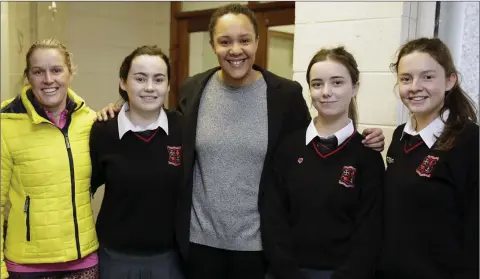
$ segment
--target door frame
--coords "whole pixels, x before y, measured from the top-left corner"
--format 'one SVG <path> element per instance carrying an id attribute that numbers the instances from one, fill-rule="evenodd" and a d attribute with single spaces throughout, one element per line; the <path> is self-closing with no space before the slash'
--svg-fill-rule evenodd
<path id="1" fill-rule="evenodd" d="M 208 26 L 210 18 L 216 9 L 182 12 L 181 9 L 181 2 L 171 2 L 170 42 L 170 54 L 171 74 L 170 91 L 168 99 L 169 108 L 174 109 L 178 107 L 179 95 L 179 86 L 188 77 L 189 71 L 189 48 L 190 44 L 189 37 L 189 33 L 195 32 L 208 31 Z M 255 64 L 265 69 L 267 64 L 268 40 L 268 27 L 272 26 L 287 25 L 291 25 L 295 24 L 295 1 L 261 3 L 249 1 L 247 5 L 248 8 L 254 12 L 258 22 L 258 34 L 260 39 L 256 56 Z"/>

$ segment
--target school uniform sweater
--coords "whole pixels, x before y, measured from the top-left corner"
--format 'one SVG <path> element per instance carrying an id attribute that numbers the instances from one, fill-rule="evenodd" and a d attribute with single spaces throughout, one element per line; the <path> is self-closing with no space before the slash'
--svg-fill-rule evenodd
<path id="1" fill-rule="evenodd" d="M 135 133 L 130 130 L 119 136 L 118 116 L 105 122 L 96 122 L 92 128 L 90 143 L 92 163 L 92 185 L 93 191 L 105 182 L 105 192 L 96 227 L 101 247 L 135 255 L 149 255 L 164 252 L 175 248 L 174 229 L 174 216 L 178 197 L 177 193 L 182 174 L 181 155 L 181 117 L 179 113 L 166 111 L 168 119 L 168 136 L 165 130 L 159 127 L 149 133 Z"/>
<path id="2" fill-rule="evenodd" d="M 407 142 L 413 137 L 404 131 L 413 130 L 401 125 L 395 131 L 387 155 L 387 164 L 384 207 L 385 232 L 385 240 L 378 273 L 384 278 L 405 279 L 434 279 L 461 278 L 478 279 L 478 257 L 479 217 L 478 213 L 479 139 L 479 127 L 473 123 L 467 125 L 457 139 L 453 149 L 446 151 L 439 151 L 435 149 L 436 137 L 443 131 L 443 122 L 438 118 L 428 126 L 410 146 Z"/>
<path id="3" fill-rule="evenodd" d="M 333 278 L 371 278 L 375 269 L 374 265 L 379 249 L 381 233 L 381 189 L 383 181 L 384 164 L 380 153 L 366 147 L 362 143 L 363 137 L 354 130 L 340 145 L 329 152 L 324 153 L 317 147 L 318 137 L 306 144 L 306 128 L 292 134 L 283 141 L 275 155 L 275 168 L 277 175 L 277 183 L 266 192 L 268 212 L 268 230 L 276 231 L 277 237 L 276 242 L 283 257 L 283 265 L 274 268 L 277 278 L 301 278 L 298 268 L 305 268 L 319 270 L 335 270 Z"/>

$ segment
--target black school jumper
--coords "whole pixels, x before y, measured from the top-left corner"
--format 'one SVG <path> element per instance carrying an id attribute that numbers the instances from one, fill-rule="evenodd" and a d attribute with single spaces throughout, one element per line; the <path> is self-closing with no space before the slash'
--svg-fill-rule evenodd
<path id="1" fill-rule="evenodd" d="M 92 187 L 93 191 L 105 182 L 105 193 L 97 221 L 96 228 L 101 248 L 136 257 L 147 257 L 162 254 L 176 249 L 176 244 L 174 230 L 174 219 L 178 196 L 178 189 L 182 175 L 181 148 L 181 115 L 177 112 L 172 112 L 165 110 L 168 119 L 169 135 L 160 126 L 148 137 L 138 137 L 142 134 L 129 131 L 119 140 L 118 121 L 117 116 L 105 122 L 96 122 L 92 127 L 90 143 L 92 163 Z M 106 255 L 113 259 L 121 257 L 116 255 Z"/>
<path id="2" fill-rule="evenodd" d="M 387 155 L 387 166 L 385 192 L 385 240 L 378 274 L 379 278 L 406 279 L 456 279 L 461 278 L 478 279 L 478 259 L 479 217 L 478 213 L 479 165 L 479 127 L 472 123 L 467 125 L 457 139 L 454 148 L 448 151 L 437 151 L 434 144 L 430 150 L 423 141 L 415 147 L 408 148 L 405 143 L 408 135 L 401 139 L 405 124 L 398 127 L 395 131 Z"/>
<path id="3" fill-rule="evenodd" d="M 323 154 L 313 145 L 318 137 L 306 145 L 306 128 L 294 133 L 284 141 L 276 152 L 274 162 L 278 180 L 274 188 L 269 188 L 265 196 L 268 197 L 268 216 L 264 219 L 269 220 L 266 230 L 276 232 L 278 248 L 283 259 L 283 265 L 275 268 L 277 278 L 302 278 L 299 272 L 299 268 L 319 270 L 334 270 L 332 278 L 372 278 L 381 240 L 381 192 L 385 167 L 381 154 L 367 147 L 362 144 L 363 137 L 356 131 L 331 153 Z"/>

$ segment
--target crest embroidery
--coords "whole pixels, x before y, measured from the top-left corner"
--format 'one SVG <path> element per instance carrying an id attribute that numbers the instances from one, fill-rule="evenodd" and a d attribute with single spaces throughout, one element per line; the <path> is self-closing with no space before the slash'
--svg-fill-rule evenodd
<path id="1" fill-rule="evenodd" d="M 424 158 L 422 162 L 419 166 L 416 171 L 419 176 L 427 177 L 430 178 L 433 171 L 433 170 L 439 159 L 439 157 L 428 155 L 428 156 Z"/>
<path id="2" fill-rule="evenodd" d="M 179 146 L 167 146 L 168 156 L 168 164 L 175 166 L 180 166 L 181 164 L 181 147 Z"/>
<path id="3" fill-rule="evenodd" d="M 355 168 L 351 166 L 344 166 L 343 168 L 339 182 L 339 184 L 340 184 L 348 188 L 353 188 L 355 185 L 355 180 L 356 168 Z"/>

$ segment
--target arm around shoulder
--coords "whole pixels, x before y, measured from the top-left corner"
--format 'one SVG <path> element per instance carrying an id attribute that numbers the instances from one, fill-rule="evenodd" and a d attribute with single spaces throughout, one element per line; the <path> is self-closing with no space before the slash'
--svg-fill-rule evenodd
<path id="1" fill-rule="evenodd" d="M 106 179 L 105 175 L 105 171 L 103 165 L 101 161 L 101 153 L 103 149 L 102 146 L 104 146 L 105 135 L 104 131 L 106 127 L 106 122 L 95 122 L 92 127 L 90 135 L 89 143 L 90 149 L 90 155 L 92 167 L 91 184 L 91 190 L 92 196 L 100 186 L 104 184 Z"/>

